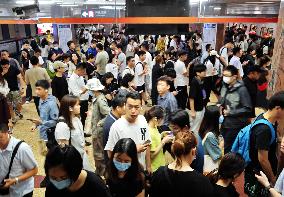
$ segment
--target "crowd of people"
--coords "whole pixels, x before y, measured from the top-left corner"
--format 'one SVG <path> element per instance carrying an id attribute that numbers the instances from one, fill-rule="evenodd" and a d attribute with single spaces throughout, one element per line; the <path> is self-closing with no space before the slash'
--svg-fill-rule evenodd
<path id="1" fill-rule="evenodd" d="M 127 36 L 122 32 L 113 31 L 108 35 L 92 30 L 82 29 L 77 36 L 79 42 L 71 40 L 66 44 L 70 50 L 63 52 L 57 41 L 52 41 L 50 33 L 38 43 L 26 40 L 23 44 L 19 62 L 10 56 L 7 50 L 1 51 L 0 72 L 0 182 L 0 195 L 21 196 L 28 197 L 33 196 L 34 178 L 38 171 L 38 165 L 32 151 L 31 146 L 13 136 L 13 127 L 19 119 L 25 119 L 33 123 L 32 131 L 39 131 L 40 151 L 45 158 L 44 168 L 46 176 L 40 187 L 46 187 L 45 196 L 106 196 L 125 197 L 186 196 L 190 195 L 204 197 L 239 196 L 234 184 L 243 173 L 245 178 L 244 189 L 247 195 L 251 197 L 280 196 L 283 191 L 283 172 L 280 174 L 276 153 L 278 140 L 276 131 L 278 123 L 284 115 L 284 91 L 276 93 L 267 100 L 267 91 L 271 67 L 268 52 L 273 47 L 270 36 L 260 37 L 253 31 L 248 32 L 245 26 L 239 28 L 232 26 L 226 33 L 224 46 L 218 52 L 209 44 L 203 46 L 201 33 L 191 32 L 183 38 L 177 35 L 137 36 Z M 27 103 L 34 102 L 39 119 L 32 119 L 26 114 L 22 114 L 23 97 Z M 265 113 L 256 114 L 256 107 L 261 107 Z M 87 150 L 87 146 L 92 146 L 92 154 Z M 94 159 L 95 166 L 91 166 L 90 158 Z M 280 152 L 284 152 L 282 139 Z"/>

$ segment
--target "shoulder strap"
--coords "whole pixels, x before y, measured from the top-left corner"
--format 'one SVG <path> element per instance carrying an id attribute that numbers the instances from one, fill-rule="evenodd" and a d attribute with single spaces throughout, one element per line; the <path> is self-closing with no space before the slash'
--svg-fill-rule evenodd
<path id="1" fill-rule="evenodd" d="M 13 150 L 12 155 L 9 166 L 9 169 L 7 174 L 5 178 L 6 179 L 8 179 L 10 174 L 11 169 L 13 164 L 13 161 L 18 151 L 19 147 L 24 141 L 20 141 L 20 143 L 19 141 Z"/>
<path id="2" fill-rule="evenodd" d="M 211 132 L 207 132 L 202 141 L 202 144 L 203 146 L 207 138 L 210 133 Z"/>
<path id="3" fill-rule="evenodd" d="M 270 129 L 271 133 L 271 139 L 270 144 L 272 144 L 275 140 L 276 139 L 275 130 L 273 126 L 268 120 L 264 119 L 260 119 L 260 120 L 255 121 L 252 126 L 252 127 L 257 125 L 259 124 L 263 124 L 267 125 Z"/>

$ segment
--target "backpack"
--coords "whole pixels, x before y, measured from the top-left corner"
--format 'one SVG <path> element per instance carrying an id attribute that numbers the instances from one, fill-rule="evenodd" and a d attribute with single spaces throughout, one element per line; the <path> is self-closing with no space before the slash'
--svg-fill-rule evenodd
<path id="1" fill-rule="evenodd" d="M 264 119 L 257 120 L 257 119 L 259 116 L 254 120 L 254 122 L 248 125 L 242 129 L 241 130 L 238 134 L 232 146 L 231 152 L 238 153 L 242 156 L 245 161 L 246 165 L 248 165 L 251 161 L 250 154 L 249 156 L 250 143 L 250 139 L 251 129 L 255 126 L 260 124 L 264 124 L 268 126 L 269 126 L 271 133 L 271 137 L 270 146 L 276 139 L 275 130 L 273 126 L 268 120 Z"/>

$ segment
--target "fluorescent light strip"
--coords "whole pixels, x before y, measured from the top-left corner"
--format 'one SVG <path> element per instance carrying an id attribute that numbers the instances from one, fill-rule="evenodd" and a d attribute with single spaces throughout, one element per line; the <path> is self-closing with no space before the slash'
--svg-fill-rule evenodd
<path id="1" fill-rule="evenodd" d="M 266 2 L 262 1 L 260 2 L 244 2 L 247 4 L 271 4 L 276 2 Z"/>
<path id="2" fill-rule="evenodd" d="M 59 6 L 64 7 L 78 7 L 78 4 L 59 4 Z"/>
<path id="3" fill-rule="evenodd" d="M 48 5 L 56 3 L 59 3 L 63 1 L 61 0 L 52 0 L 48 1 L 48 0 L 46 1 L 39 1 L 39 4 L 42 5 Z M 16 4 L 25 5 L 31 5 L 35 3 L 32 1 L 25 0 L 23 1 L 16 1 Z"/>

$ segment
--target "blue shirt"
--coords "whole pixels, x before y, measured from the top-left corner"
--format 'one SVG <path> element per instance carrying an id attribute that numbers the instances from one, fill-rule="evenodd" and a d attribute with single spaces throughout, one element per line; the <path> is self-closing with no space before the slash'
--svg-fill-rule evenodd
<path id="1" fill-rule="evenodd" d="M 97 52 L 96 48 L 89 47 L 87 51 L 86 50 L 86 55 L 93 54 L 95 58 L 97 54 Z"/>
<path id="2" fill-rule="evenodd" d="M 158 105 L 165 109 L 164 124 L 164 125 L 168 126 L 169 124 L 169 118 L 170 114 L 178 109 L 177 101 L 173 94 L 170 91 L 163 96 L 158 96 L 158 98 L 157 105 Z"/>
<path id="3" fill-rule="evenodd" d="M 39 106 L 40 117 L 42 122 L 43 123 L 38 126 L 40 134 L 40 138 L 46 141 L 48 140 L 46 131 L 50 128 L 55 127 L 58 119 L 59 113 L 58 107 L 56 102 L 56 98 L 54 96 L 50 95 L 49 94 L 46 100 L 44 100 L 40 99 Z"/>
<path id="4" fill-rule="evenodd" d="M 191 165 L 192 168 L 202 174 L 203 173 L 204 157 L 204 150 L 202 144 L 202 140 L 200 136 L 199 135 L 195 135 L 197 139 L 198 144 L 197 145 L 196 149 L 197 149 L 196 157 L 195 161 L 194 159 Z"/>

